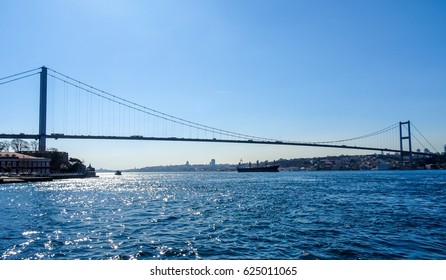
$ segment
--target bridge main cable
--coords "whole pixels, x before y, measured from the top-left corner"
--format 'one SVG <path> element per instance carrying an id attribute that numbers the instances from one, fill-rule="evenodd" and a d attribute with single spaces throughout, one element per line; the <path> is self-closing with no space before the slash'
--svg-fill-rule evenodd
<path id="1" fill-rule="evenodd" d="M 423 138 L 430 146 L 437 154 L 439 152 L 436 149 L 429 141 L 416 127 L 413 123 L 413 122 L 411 123 L 412 125 L 415 129 Z M 418 139 L 415 135 L 412 134 L 412 138 L 413 136 L 422 147 L 426 148 Z"/>
<path id="2" fill-rule="evenodd" d="M 34 69 L 26 71 L 12 75 L 0 78 L 0 81 L 6 80 L 8 81 L 0 82 L 0 85 L 6 84 L 12 82 L 26 78 L 32 76 L 39 74 L 40 72 L 41 71 L 37 72 L 23 76 L 25 74 L 36 71 L 41 69 L 42 68 L 38 68 Z M 22 77 L 18 77 L 16 76 L 20 76 Z M 17 77 L 16 79 L 13 77 Z M 14 78 L 14 79 L 10 79 L 12 78 Z"/>
<path id="3" fill-rule="evenodd" d="M 352 138 L 345 139 L 339 140 L 328 141 L 314 142 L 316 144 L 323 144 L 338 143 L 352 141 L 366 138 L 375 136 L 386 132 L 396 128 L 399 126 L 399 123 L 396 123 L 392 125 L 380 130 L 370 133 L 360 136 Z"/>
<path id="4" fill-rule="evenodd" d="M 276 139 L 272 139 L 233 132 L 201 124 L 167 114 L 147 107 L 125 99 L 105 91 L 92 86 L 73 78 L 49 68 L 47 69 L 51 71 L 56 74 L 74 82 L 71 82 L 61 78 L 54 75 L 48 74 L 57 79 L 101 97 L 124 106 L 161 118 L 168 121 L 209 132 L 211 132 L 232 137 L 238 137 L 244 139 L 251 140 L 255 139 L 263 141 L 276 141 Z M 111 96 L 114 99 L 112 99 L 103 95 Z M 142 108 L 142 110 L 137 108 Z M 83 87 L 78 86 L 82 85 Z M 101 94 L 97 93 L 100 92 Z"/>

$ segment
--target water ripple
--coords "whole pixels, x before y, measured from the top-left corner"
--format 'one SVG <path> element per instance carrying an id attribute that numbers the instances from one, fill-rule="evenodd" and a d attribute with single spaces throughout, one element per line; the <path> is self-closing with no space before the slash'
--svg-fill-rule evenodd
<path id="1" fill-rule="evenodd" d="M 0 186 L 0 229 L 0 254 L 2 259 L 446 259 L 446 171 L 400 172 L 283 172 L 276 174 L 201 173 L 137 173 L 120 176 L 105 174 L 98 178 Z"/>

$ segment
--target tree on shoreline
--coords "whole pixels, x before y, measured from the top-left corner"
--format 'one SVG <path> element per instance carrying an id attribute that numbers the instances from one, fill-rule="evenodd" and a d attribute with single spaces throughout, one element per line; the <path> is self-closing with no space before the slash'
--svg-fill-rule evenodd
<path id="1" fill-rule="evenodd" d="M 30 150 L 34 152 L 37 152 L 38 150 L 39 145 L 37 140 L 34 140 L 29 142 Z"/>
<path id="2" fill-rule="evenodd" d="M 19 152 L 28 151 L 30 146 L 29 147 L 29 143 L 21 139 L 15 139 L 11 141 L 10 146 L 14 151 L 15 152 Z"/>
<path id="3" fill-rule="evenodd" d="M 2 141 L 4 142 L 0 142 L 0 152 L 9 152 L 10 144 L 8 141 Z"/>

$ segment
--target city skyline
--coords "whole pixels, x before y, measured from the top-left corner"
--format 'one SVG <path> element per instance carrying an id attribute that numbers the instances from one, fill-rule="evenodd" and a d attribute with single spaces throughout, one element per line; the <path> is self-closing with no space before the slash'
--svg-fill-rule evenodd
<path id="1" fill-rule="evenodd" d="M 298 1 L 248 1 L 240 3 L 233 1 L 174 1 L 162 2 L 128 1 L 122 2 L 90 1 L 23 3 L 7 2 L 1 12 L 0 27 L 7 43 L 0 46 L 2 62 L 1 77 L 44 65 L 106 91 L 165 113 L 214 127 L 266 138 L 302 141 L 321 141 L 342 139 L 364 135 L 400 121 L 412 120 L 439 152 L 445 146 L 446 132 L 441 129 L 446 116 L 444 109 L 446 82 L 443 78 L 446 73 L 445 5 L 441 3 L 422 3 L 410 1 L 345 2 L 341 3 Z M 241 158 L 248 161 L 358 153 L 342 150 L 212 143 L 179 143 L 127 141 L 71 140 L 52 140 L 46 145 L 69 153 L 99 168 L 121 169 L 154 165 L 209 162 L 212 157 L 222 163 L 237 163 Z M 0 133 L 21 132 L 38 113 L 38 83 L 31 81 L 16 86 L 0 86 L 1 114 Z"/>

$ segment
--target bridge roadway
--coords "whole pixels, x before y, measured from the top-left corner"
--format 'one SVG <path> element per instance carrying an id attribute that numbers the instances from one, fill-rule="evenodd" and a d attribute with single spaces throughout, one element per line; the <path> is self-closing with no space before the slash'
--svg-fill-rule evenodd
<path id="1" fill-rule="evenodd" d="M 294 146 L 298 146 L 321 147 L 330 148 L 377 151 L 384 152 L 400 153 L 400 150 L 383 148 L 368 147 L 344 145 L 340 145 L 316 143 L 281 141 L 270 141 L 248 140 L 230 140 L 211 138 L 213 139 L 188 138 L 166 137 L 154 137 L 132 136 L 105 136 L 83 135 L 50 134 L 45 136 L 48 139 L 82 139 L 105 140 L 126 140 L 149 141 L 166 141 L 189 142 L 201 142 L 224 143 L 249 144 L 279 145 Z M 39 134 L 27 134 L 22 133 L 18 134 L 0 134 L 0 139 L 32 139 L 39 140 Z M 412 155 L 418 155 L 431 156 L 431 153 L 416 152 L 412 151 Z M 404 153 L 409 154 L 409 151 L 404 151 Z"/>

